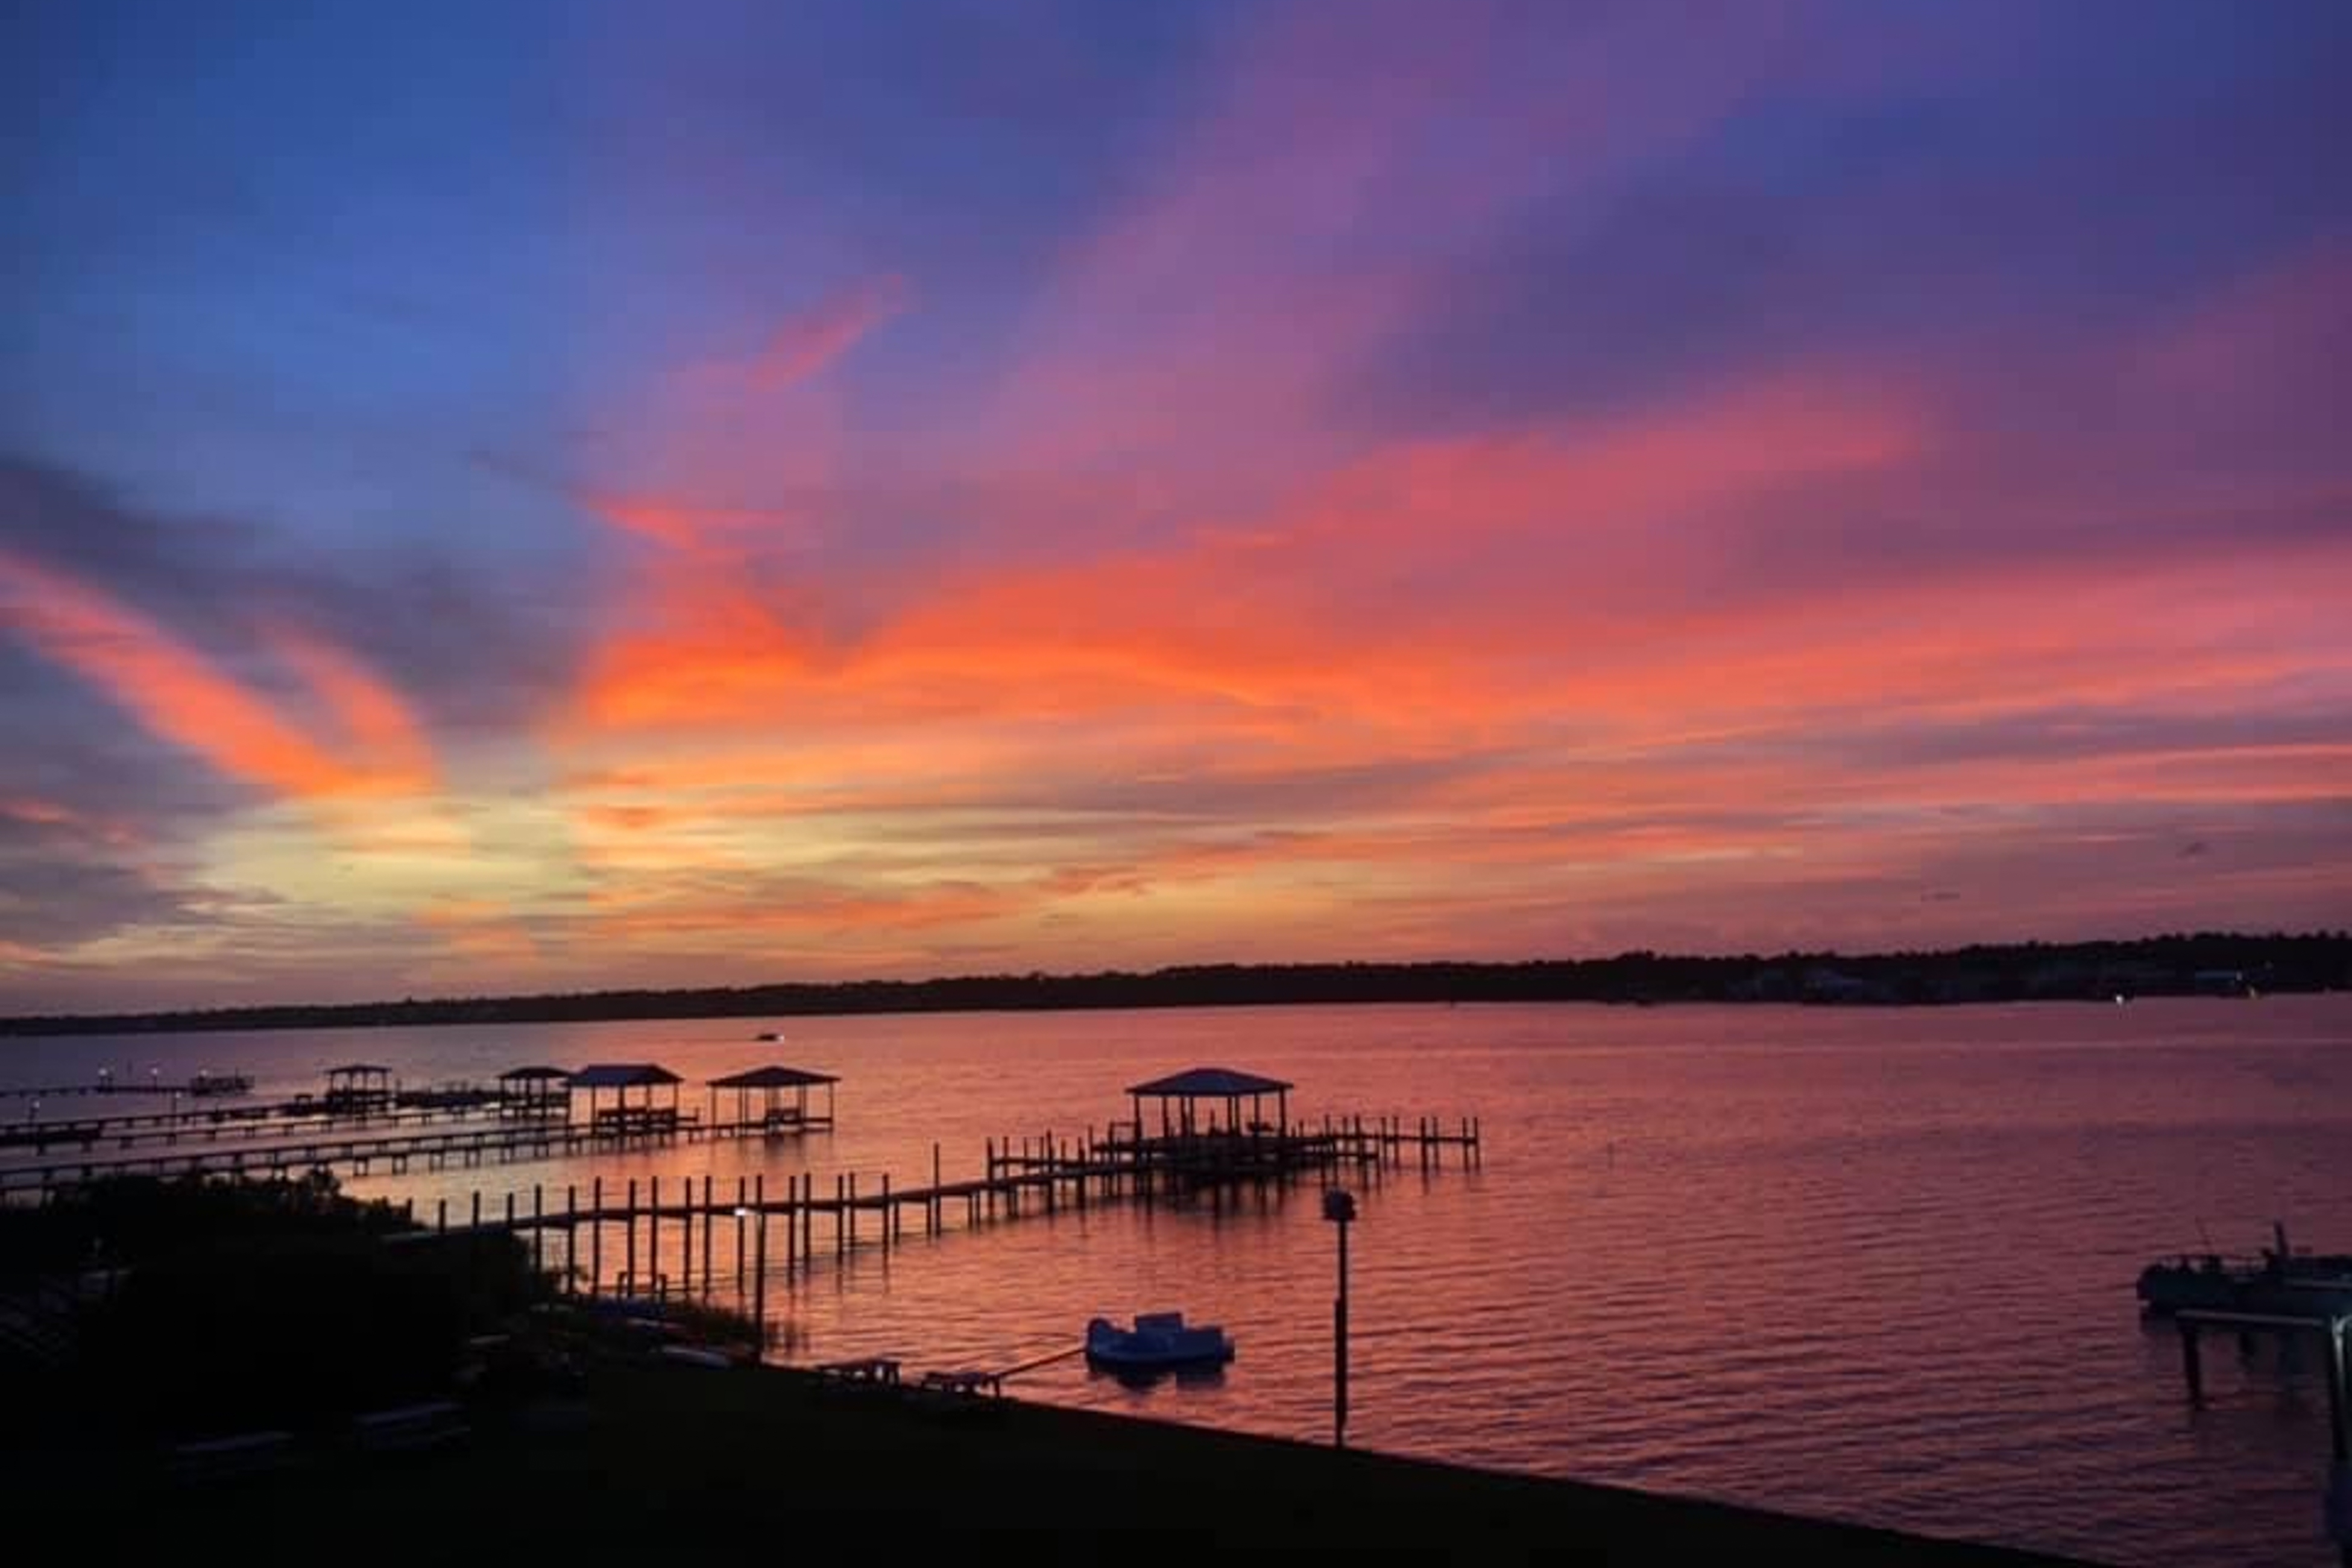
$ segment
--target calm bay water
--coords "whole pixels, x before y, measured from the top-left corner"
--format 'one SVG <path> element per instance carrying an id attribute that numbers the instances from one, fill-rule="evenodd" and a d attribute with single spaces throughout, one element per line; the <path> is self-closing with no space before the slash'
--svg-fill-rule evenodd
<path id="1" fill-rule="evenodd" d="M 390 1064 L 409 1084 L 486 1076 L 522 1062 L 660 1060 L 693 1081 L 775 1058 L 842 1074 L 835 1134 L 354 1181 L 353 1190 L 432 1202 L 578 1181 L 764 1171 L 773 1196 L 790 1173 L 927 1179 L 936 1140 L 950 1178 L 978 1174 L 983 1138 L 1076 1133 L 1125 1114 L 1124 1084 L 1191 1064 L 1233 1065 L 1296 1081 L 1293 1111 L 1482 1117 L 1484 1167 L 1396 1172 L 1359 1190 L 1352 1437 L 1360 1446 L 1685 1493 L 2135 1563 L 2320 1564 L 2327 1433 L 2315 1346 L 2208 1352 L 2209 1406 L 2187 1407 L 2174 1337 L 2139 1323 L 2130 1281 L 2149 1255 L 2203 1245 L 2250 1252 L 2277 1215 L 2310 1244 L 2352 1249 L 2352 997 L 1896 1011 L 1588 1007 L 1360 1008 L 783 1019 L 784 1046 L 754 1045 L 755 1020 L 0 1042 L 0 1082 L 247 1071 L 268 1095 L 317 1088 L 324 1067 L 353 1058 Z M 1136 1391 L 1066 1361 L 1017 1379 L 1024 1396 L 1294 1437 L 1328 1435 L 1332 1238 L 1310 1188 L 1187 1207 L 1102 1203 L 970 1231 L 862 1251 L 770 1288 L 794 1360 L 896 1354 L 912 1367 L 1010 1364 L 1073 1345 L 1087 1317 L 1172 1308 L 1226 1325 L 1242 1348 L 1221 1380 Z"/>

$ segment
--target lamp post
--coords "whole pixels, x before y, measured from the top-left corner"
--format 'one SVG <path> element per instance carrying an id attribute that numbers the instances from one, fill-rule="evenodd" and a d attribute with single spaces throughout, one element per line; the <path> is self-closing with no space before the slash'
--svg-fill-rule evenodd
<path id="1" fill-rule="evenodd" d="M 1336 1226 L 1338 1239 L 1338 1290 L 1333 1307 L 1334 1347 L 1334 1447 L 1344 1447 L 1348 1410 L 1348 1375 L 1349 1368 L 1348 1227 L 1356 1218 L 1355 1198 L 1344 1189 L 1331 1188 L 1323 1193 L 1323 1218 Z"/>

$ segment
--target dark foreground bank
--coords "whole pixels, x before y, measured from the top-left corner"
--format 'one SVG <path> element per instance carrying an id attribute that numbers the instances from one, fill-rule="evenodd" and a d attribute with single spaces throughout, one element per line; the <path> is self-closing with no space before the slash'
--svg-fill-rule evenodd
<path id="1" fill-rule="evenodd" d="M 932 1406 L 895 1393 L 830 1386 L 803 1374 L 613 1358 L 592 1362 L 564 1396 L 470 1419 L 464 1435 L 409 1451 L 320 1447 L 256 1474 L 175 1479 L 162 1463 L 43 1478 L 37 1512 L 89 1521 L 95 1552 L 218 1542 L 248 1561 L 310 1556 L 340 1541 L 373 1557 L 402 1552 L 603 1562 L 649 1552 L 680 1562 L 714 1552 L 810 1551 L 826 1535 L 864 1553 L 942 1534 L 992 1534 L 1017 1552 L 1099 1545 L 1133 1560 L 1213 1550 L 1349 1551 L 1385 1558 L 1576 1563 L 2021 1563 L 2050 1559 L 1610 1489 L 1522 1478 L 1005 1401 Z"/>

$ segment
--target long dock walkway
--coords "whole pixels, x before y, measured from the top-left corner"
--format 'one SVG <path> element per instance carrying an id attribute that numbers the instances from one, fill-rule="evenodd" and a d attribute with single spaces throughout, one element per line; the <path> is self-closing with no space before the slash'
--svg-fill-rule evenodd
<path id="1" fill-rule="evenodd" d="M 37 1155 L 58 1149 L 134 1148 L 142 1145 L 270 1138 L 293 1143 L 295 1135 L 326 1129 L 393 1128 L 484 1120 L 495 1115 L 509 1121 L 523 1119 L 511 1107 L 503 1113 L 493 1103 L 376 1107 L 364 1110 L 331 1109 L 319 1100 L 313 1099 L 110 1116 L 0 1124 L 0 1150 L 30 1149 Z"/>
<path id="2" fill-rule="evenodd" d="M 1349 1176 L 1376 1181 L 1412 1164 L 1432 1173 L 1451 1158 L 1470 1168 L 1482 1160 L 1482 1133 L 1475 1118 L 1463 1118 L 1452 1131 L 1433 1117 L 1339 1121 L 1244 1134 L 1215 1133 L 1137 1138 L 1126 1124 L 1101 1135 L 988 1141 L 982 1176 L 944 1180 L 936 1144 L 929 1183 L 895 1186 L 888 1173 L 862 1186 L 857 1173 L 835 1173 L 827 1190 L 812 1174 L 789 1176 L 782 1197 L 770 1194 L 764 1175 L 738 1176 L 730 1195 L 710 1176 L 676 1177 L 667 1189 L 661 1177 L 566 1184 L 558 1207 L 543 1183 L 488 1207 L 478 1191 L 456 1216 L 442 1199 L 430 1219 L 436 1234 L 517 1235 L 530 1247 L 535 1266 L 557 1270 L 575 1294 L 706 1300 L 729 1290 L 761 1317 L 771 1258 L 795 1270 L 870 1243 L 887 1249 L 902 1244 L 910 1213 L 925 1236 L 941 1234 L 960 1214 L 964 1229 L 1003 1219 L 1121 1199 L 1143 1201 Z M 724 1260 L 718 1233 L 722 1222 L 731 1233 Z M 562 1256 L 548 1257 L 556 1239 Z"/>
<path id="3" fill-rule="evenodd" d="M 79 1158 L 0 1166 L 0 1197 L 47 1193 L 110 1175 L 274 1176 L 321 1169 L 367 1176 L 379 1166 L 393 1172 L 528 1159 L 547 1159 L 667 1145 L 789 1134 L 831 1127 L 831 1118 L 818 1115 L 782 1122 L 770 1118 L 708 1122 L 690 1110 L 665 1118 L 635 1117 L 614 1122 L 519 1118 L 438 1131 L 381 1131 L 404 1118 L 428 1122 L 446 1112 L 377 1112 L 307 1130 L 298 1136 L 267 1144 L 237 1142 L 190 1149 L 185 1133 L 160 1139 L 171 1146 L 144 1153 L 85 1153 Z"/>

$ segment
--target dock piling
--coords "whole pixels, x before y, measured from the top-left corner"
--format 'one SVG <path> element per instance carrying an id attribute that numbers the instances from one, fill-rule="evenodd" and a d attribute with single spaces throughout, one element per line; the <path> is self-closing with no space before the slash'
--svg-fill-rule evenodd
<path id="1" fill-rule="evenodd" d="M 763 1203 L 756 1209 L 754 1218 L 755 1249 L 752 1314 L 755 1329 L 754 1358 L 763 1359 L 767 1342 L 766 1300 L 768 1212 Z"/>

